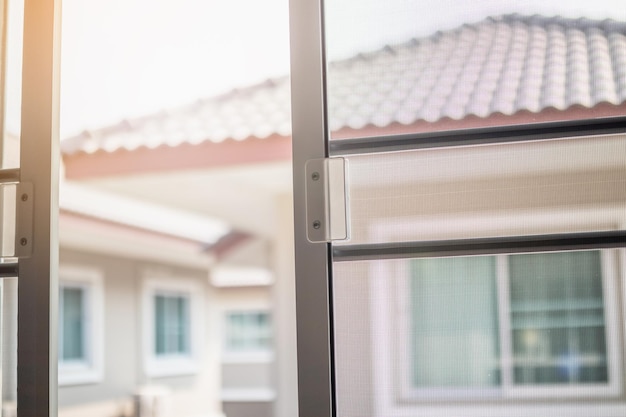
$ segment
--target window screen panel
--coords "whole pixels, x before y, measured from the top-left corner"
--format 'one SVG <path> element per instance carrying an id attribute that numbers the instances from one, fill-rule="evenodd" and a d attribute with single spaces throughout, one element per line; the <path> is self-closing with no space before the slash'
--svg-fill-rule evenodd
<path id="1" fill-rule="evenodd" d="M 376 259 L 376 251 L 396 244 L 472 240 L 487 238 L 548 236 L 625 230 L 626 141 L 622 130 L 583 135 L 542 137 L 540 141 L 512 139 L 508 133 L 466 146 L 465 135 L 478 131 L 492 134 L 545 122 L 569 122 L 625 115 L 623 65 L 626 11 L 615 2 L 480 2 L 354 2 L 324 1 L 324 39 L 328 60 L 323 88 L 329 138 L 326 153 L 347 158 L 350 236 L 346 242 L 331 242 L 331 255 L 336 256 L 329 279 L 332 308 L 299 319 L 299 334 L 313 333 L 323 342 L 323 322 L 330 316 L 333 376 L 329 378 L 337 416 L 516 416 L 575 415 L 613 416 L 625 413 L 623 385 L 621 322 L 622 303 L 612 290 L 623 272 L 623 260 L 601 269 L 600 277 L 582 281 L 601 290 L 601 301 L 591 289 L 585 294 L 596 306 L 582 313 L 550 299 L 550 308 L 539 314 L 518 312 L 523 296 L 512 290 L 535 257 L 524 260 L 516 271 L 509 253 L 477 257 L 417 259 Z M 538 334 L 549 320 L 558 323 L 544 359 L 560 366 L 545 374 L 523 380 L 518 374 L 535 374 L 537 364 L 520 357 L 520 346 L 536 336 L 521 336 L 518 327 L 525 325 Z M 303 122 L 293 130 L 309 141 L 318 118 L 313 100 L 311 119 L 295 118 Z M 317 249 L 300 239 L 295 246 L 305 268 L 312 266 L 307 249 L 319 260 Z M 300 398 L 315 411 L 313 391 L 326 392 L 327 385 L 307 386 Z M 371 251 L 359 261 L 337 259 L 360 245 Z M 299 302 L 309 314 L 306 290 L 320 288 L 299 281 Z M 314 361 L 300 360 L 319 383 L 314 364 L 328 365 L 308 350 Z M 468 273 L 479 259 L 492 264 L 487 271 Z M 455 346 L 442 340 L 445 328 L 456 330 Z M 322 158 L 312 147 L 300 146 L 308 158 Z M 594 371 L 575 370 L 579 360 L 597 367 Z M 465 262 L 463 273 L 452 273 L 455 262 Z M 442 134 L 454 136 L 447 144 L 436 143 Z M 421 262 L 430 266 L 415 277 L 415 269 Z M 460 275 L 475 284 L 454 283 Z M 303 88 L 303 96 L 314 100 L 315 94 Z M 568 306 L 578 296 L 562 296 Z M 304 204 L 296 186 L 296 204 Z M 591 353 L 576 358 L 575 349 Z M 611 250 L 594 255 L 603 260 Z M 295 88 L 303 74 L 294 74 Z M 303 224 L 296 218 L 296 235 Z M 564 281 L 578 281 L 576 273 Z"/>
<path id="2" fill-rule="evenodd" d="M 606 382 L 608 378 L 602 276 L 600 253 L 596 251 L 550 254 L 517 255 L 509 257 L 511 310 L 515 372 L 515 384 L 575 384 L 599 382 Z"/>
<path id="3" fill-rule="evenodd" d="M 618 350 L 620 345 L 617 300 L 613 291 L 619 266 L 614 257 L 615 250 L 566 252 L 341 262 L 334 262 L 333 295 L 337 416 L 380 415 L 404 415 L 432 410 L 445 410 L 455 416 L 470 407 L 474 412 L 497 413 L 521 406 L 532 407 L 547 400 L 560 402 L 562 411 L 585 405 L 585 401 L 593 403 L 595 397 L 618 397 L 621 365 Z M 578 398 L 583 404 L 573 405 L 570 398 Z"/>
<path id="4" fill-rule="evenodd" d="M 623 204 L 626 199 L 626 135 L 608 135 L 475 146 L 462 146 L 346 156 L 348 163 L 347 181 L 350 240 L 346 242 L 338 241 L 336 245 L 463 239 L 619 230 L 626 220 Z"/>
<path id="5" fill-rule="evenodd" d="M 414 387 L 474 387 L 498 385 L 500 377 L 496 276 L 494 257 L 474 257 L 470 258 L 449 258 L 421 259 L 411 262 L 410 305 L 410 340 L 412 377 L 411 382 Z"/>

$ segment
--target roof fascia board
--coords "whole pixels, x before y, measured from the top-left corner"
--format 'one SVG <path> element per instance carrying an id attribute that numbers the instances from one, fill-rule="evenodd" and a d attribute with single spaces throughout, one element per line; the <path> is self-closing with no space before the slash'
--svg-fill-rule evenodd
<path id="1" fill-rule="evenodd" d="M 60 212 L 59 243 L 61 248 L 71 249 L 134 259 L 202 269 L 206 269 L 216 262 L 214 255 L 202 250 L 201 244 L 172 237 L 158 235 L 144 230 L 134 229 L 126 226 L 113 224 L 64 211 Z"/>
<path id="2" fill-rule="evenodd" d="M 140 148 L 132 151 L 122 150 L 109 153 L 101 151 L 92 154 L 80 153 L 63 156 L 66 178 L 72 180 L 162 172 L 224 167 L 255 163 L 282 161 L 291 160 L 291 137 L 274 135 L 264 139 L 251 138 L 242 141 L 228 140 L 219 143 L 205 142 L 197 145 L 183 144 L 175 147 L 163 146 L 154 149 Z"/>
<path id="3" fill-rule="evenodd" d="M 264 139 L 251 138 L 242 141 L 228 140 L 219 143 L 207 142 L 197 145 L 182 144 L 176 147 L 163 146 L 154 149 L 140 148 L 132 151 L 122 150 L 111 152 L 100 151 L 92 154 L 80 153 L 63 155 L 66 179 L 77 180 L 172 171 L 215 168 L 267 162 L 291 161 L 291 137 L 274 135 Z M 363 137 L 385 136 L 470 129 L 489 127 L 558 122 L 576 120 L 618 117 L 626 115 L 626 103 L 619 105 L 603 103 L 591 109 L 579 106 L 563 111 L 552 108 L 536 113 L 524 111 L 512 115 L 494 114 L 486 118 L 470 116 L 460 120 L 445 119 L 435 122 L 419 121 L 409 125 L 394 124 L 384 127 L 369 125 L 359 129 L 345 128 L 333 133 L 332 137 L 336 140 Z"/>
<path id="4" fill-rule="evenodd" d="M 231 232 L 230 228 L 224 221 L 146 202 L 66 182 L 63 182 L 60 188 L 60 208 L 66 211 L 119 224 L 189 240 L 204 244 L 213 244 Z M 169 219 L 165 223 L 163 219 Z"/>

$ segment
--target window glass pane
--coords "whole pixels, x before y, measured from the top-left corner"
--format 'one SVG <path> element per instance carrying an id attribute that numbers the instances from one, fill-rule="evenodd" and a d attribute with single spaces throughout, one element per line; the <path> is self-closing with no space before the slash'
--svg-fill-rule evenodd
<path id="1" fill-rule="evenodd" d="M 521 2 L 512 0 L 471 2 L 448 0 L 433 2 L 403 0 L 381 1 L 344 1 L 330 0 L 325 2 L 327 56 L 330 61 L 328 68 L 328 109 L 331 137 L 337 139 L 565 120 L 585 119 L 623 115 L 626 98 L 626 75 L 623 71 L 626 46 L 626 11 L 621 2 L 612 0 L 585 1 L 534 0 Z"/>
<path id="2" fill-rule="evenodd" d="M 514 379 L 517 384 L 570 384 L 608 381 L 607 357 L 600 253 L 595 251 L 547 254 L 517 255 L 509 257 L 510 279 L 511 319 L 513 335 L 514 363 Z"/>
<path id="3" fill-rule="evenodd" d="M 166 352 L 165 343 L 166 332 L 165 327 L 166 326 L 165 319 L 165 297 L 161 296 L 155 296 L 155 348 L 157 354 L 161 354 Z"/>
<path id="4" fill-rule="evenodd" d="M 462 258 L 421 259 L 413 261 L 411 285 L 411 326 L 410 331 L 412 367 L 412 381 L 415 387 L 471 387 L 497 385 L 500 379 L 497 297 L 494 257 Z"/>
<path id="5" fill-rule="evenodd" d="M 62 330 L 61 341 L 62 339 L 61 354 L 62 360 L 85 360 L 85 327 L 84 306 L 85 290 L 81 288 L 69 287 L 61 287 L 60 308 L 60 315 L 62 322 L 61 326 Z"/>
<path id="6" fill-rule="evenodd" d="M 155 295 L 155 351 L 158 355 L 163 354 L 190 353 L 189 336 L 189 301 L 187 297 L 181 296 L 177 296 Z"/>
<path id="7" fill-rule="evenodd" d="M 188 336 L 189 332 L 189 324 L 188 303 L 186 299 L 180 297 L 176 299 L 176 307 L 178 320 L 176 324 L 177 345 L 179 352 L 189 352 Z"/>

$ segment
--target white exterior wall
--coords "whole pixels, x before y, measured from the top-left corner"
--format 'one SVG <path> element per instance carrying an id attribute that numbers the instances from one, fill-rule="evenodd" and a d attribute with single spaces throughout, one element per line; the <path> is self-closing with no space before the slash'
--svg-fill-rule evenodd
<path id="1" fill-rule="evenodd" d="M 103 277 L 104 320 L 103 345 L 104 359 L 103 374 L 100 381 L 59 386 L 59 417 L 83 416 L 98 417 L 121 416 L 133 416 L 133 397 L 141 388 L 159 386 L 167 393 L 164 402 L 167 413 L 163 417 L 213 417 L 222 415 L 219 395 L 220 373 L 217 331 L 217 308 L 211 288 L 208 282 L 206 270 L 190 269 L 72 250 L 61 248 L 60 266 L 74 266 L 94 269 L 100 271 Z M 166 377 L 149 377 L 144 366 L 143 325 L 141 300 L 142 282 L 148 273 L 153 274 L 157 271 L 167 277 L 184 277 L 195 282 L 202 292 L 204 321 L 200 335 L 202 347 L 196 369 L 192 374 Z"/>
<path id="2" fill-rule="evenodd" d="M 267 240 L 257 238 L 244 242 L 238 246 L 219 262 L 211 272 L 211 280 L 215 286 L 215 293 L 219 303 L 220 339 L 222 343 L 220 356 L 222 371 L 222 377 L 220 393 L 224 411 L 227 417 L 245 417 L 252 415 L 263 417 L 273 417 L 277 392 L 273 373 L 276 357 L 274 348 L 268 352 L 261 352 L 229 354 L 224 345 L 226 333 L 225 324 L 226 315 L 230 312 L 249 312 L 268 311 L 272 321 L 272 336 L 275 336 L 276 312 L 271 299 L 272 287 L 275 283 L 276 275 L 270 264 L 271 245 Z M 229 274 L 235 281 L 230 284 L 216 278 L 215 271 L 222 268 L 229 270 Z M 266 271 L 270 282 L 259 283 L 257 271 Z M 245 278 L 248 273 L 252 274 L 250 279 Z"/>

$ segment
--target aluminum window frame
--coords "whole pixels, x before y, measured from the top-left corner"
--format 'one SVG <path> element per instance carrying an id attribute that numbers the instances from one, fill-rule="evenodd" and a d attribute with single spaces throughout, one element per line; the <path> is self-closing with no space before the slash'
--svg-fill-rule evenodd
<path id="1" fill-rule="evenodd" d="M 294 244 L 296 283 L 296 314 L 298 370 L 298 408 L 300 417 L 321 417 L 335 415 L 335 406 L 333 384 L 332 313 L 330 309 L 330 287 L 328 276 L 332 270 L 330 245 L 326 243 L 313 243 L 307 240 L 305 176 L 304 168 L 307 160 L 327 157 L 328 131 L 325 110 L 325 63 L 322 24 L 322 0 L 290 0 L 291 97 L 293 165 L 294 221 Z"/>
<path id="2" fill-rule="evenodd" d="M 58 237 L 58 197 L 60 165 L 59 129 L 60 89 L 60 50 L 61 0 L 24 0 L 24 14 L 22 68 L 22 101 L 19 182 L 32 184 L 34 202 L 32 219 L 22 218 L 18 206 L 17 232 L 17 249 L 23 242 L 33 250 L 18 259 L 17 348 L 17 417 L 29 417 L 56 416 L 58 412 L 57 332 L 58 318 L 58 270 L 59 260 Z M 19 232 L 30 223 L 32 226 L 32 242 L 20 240 Z"/>
<path id="3" fill-rule="evenodd" d="M 407 242 L 402 244 L 360 245 L 333 247 L 328 243 L 310 243 L 307 238 L 305 182 L 305 165 L 308 160 L 362 153 L 394 151 L 446 146 L 475 145 L 526 140 L 542 140 L 565 136 L 598 135 L 626 131 L 626 118 L 621 117 L 593 120 L 578 120 L 563 122 L 476 129 L 451 132 L 437 132 L 428 134 L 329 141 L 326 107 L 326 66 L 323 13 L 323 0 L 290 0 L 291 83 L 292 107 L 293 171 L 295 244 L 299 417 L 335 416 L 334 375 L 332 288 L 332 261 L 403 258 L 418 256 L 433 256 L 548 251 L 570 249 L 626 247 L 626 230 L 619 231 L 502 238 L 428 242 Z M 433 415 L 436 409 L 423 409 L 424 415 Z M 464 409 L 468 416 L 477 414 Z M 401 412 L 397 416 L 413 414 Z"/>

